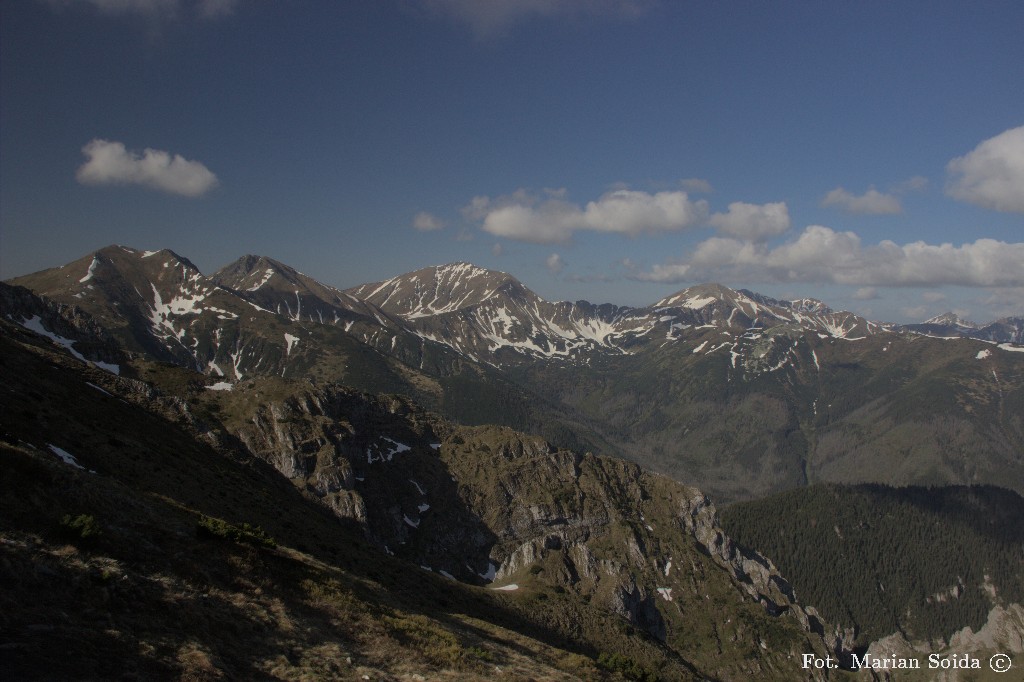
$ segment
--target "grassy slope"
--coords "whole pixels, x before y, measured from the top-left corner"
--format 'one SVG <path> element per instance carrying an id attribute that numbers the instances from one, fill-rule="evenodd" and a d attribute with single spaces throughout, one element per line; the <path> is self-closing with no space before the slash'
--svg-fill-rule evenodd
<path id="1" fill-rule="evenodd" d="M 0 573 L 0 627 L 9 673 L 39 679 L 182 676 L 192 679 L 340 676 L 352 672 L 395 675 L 444 672 L 453 678 L 487 679 L 497 666 L 539 679 L 600 678 L 595 648 L 531 621 L 512 597 L 458 585 L 383 556 L 366 544 L 359 529 L 347 527 L 258 462 L 238 463 L 199 443 L 164 419 L 86 385 L 109 386 L 111 378 L 49 349 L 24 347 L 3 335 L 1 359 L 4 380 L 0 493 Z M 196 536 L 196 527 L 202 515 L 260 527 L 279 542 L 276 549 Z M 93 474 L 59 462 L 45 447 L 49 442 L 73 454 Z M 63 520 L 91 516 L 100 535 L 85 538 Z"/>
<path id="2" fill-rule="evenodd" d="M 676 557 L 677 607 L 667 612 L 670 649 L 552 578 L 561 568 L 555 560 L 516 577 L 524 587 L 515 593 L 499 593 L 452 582 L 376 551 L 364 540 L 362 529 L 338 520 L 261 462 L 231 451 L 218 451 L 196 440 L 171 399 L 154 400 L 150 410 L 137 405 L 145 391 L 127 397 L 133 384 L 79 363 L 38 338 L 0 320 L 2 460 L 0 486 L 0 636 L 12 670 L 24 678 L 182 677 L 188 679 L 342 677 L 352 672 L 401 679 L 417 674 L 460 679 L 490 679 L 499 667 L 514 679 L 617 679 L 610 667 L 632 679 L 692 679 L 700 668 L 726 672 L 720 679 L 744 679 L 743 670 L 756 669 L 774 679 L 792 678 L 784 651 L 807 646 L 805 632 L 767 617 L 762 607 L 745 599 L 717 565 L 660 531 L 646 540 Z M 610 492 L 624 519 L 638 513 L 629 501 L 641 493 L 622 484 L 625 465 L 636 479 L 637 467 L 591 457 L 595 477 L 568 497 L 549 501 L 561 505 L 582 494 L 594 499 Z M 207 516 L 221 529 L 257 527 L 277 542 L 272 548 L 196 532 Z M 198 390 L 186 371 L 149 362 L 141 372 L 178 392 Z M 623 535 L 617 525 L 601 542 L 614 555 L 637 529 Z M 480 443 L 452 455 L 451 465 L 494 441 L 486 431 L 467 429 L 466 434 L 484 433 Z M 50 443 L 72 454 L 89 472 L 60 462 L 48 448 Z M 547 491 L 531 473 L 527 482 L 547 505 Z M 658 500 L 676 490 L 662 478 L 664 489 L 649 487 Z M 684 596 L 683 584 L 693 583 L 694 597 Z M 649 519 L 662 515 L 651 506 Z"/>

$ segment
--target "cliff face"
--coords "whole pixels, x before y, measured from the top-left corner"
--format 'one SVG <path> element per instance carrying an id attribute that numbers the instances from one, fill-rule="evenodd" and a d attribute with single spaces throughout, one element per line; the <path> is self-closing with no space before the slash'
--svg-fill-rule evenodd
<path id="1" fill-rule="evenodd" d="M 803 652 L 814 651 L 823 655 L 844 649 L 844 638 L 797 601 L 792 589 L 767 558 L 740 550 L 720 529 L 715 508 L 703 493 L 620 460 L 556 449 L 543 440 L 499 427 L 461 427 L 424 412 L 399 397 L 369 396 L 340 388 L 258 381 L 237 386 L 235 392 L 206 392 L 204 405 L 223 416 L 226 430 L 250 453 L 269 463 L 311 497 L 342 517 L 359 521 L 368 537 L 386 552 L 447 577 L 539 602 L 553 623 L 569 630 L 586 631 L 590 607 L 616 614 L 620 626 L 640 630 L 684 660 L 723 679 L 811 674 L 792 668 Z"/>
<path id="2" fill-rule="evenodd" d="M 1024 607 L 1018 604 L 998 605 L 991 609 L 985 622 L 976 632 L 968 626 L 955 633 L 946 641 L 910 641 L 899 632 L 874 642 L 867 648 L 867 655 L 876 659 L 914 659 L 920 662 L 922 669 L 928 669 L 930 660 L 963 660 L 965 656 L 977 660 L 982 668 L 987 669 L 993 656 L 1003 654 L 1013 661 L 1013 669 L 1018 669 L 1024 652 Z M 972 679 L 977 675 L 969 668 L 951 668 L 934 668 L 931 679 L 941 682 L 961 682 Z M 902 679 L 898 673 L 882 673 L 874 678 L 866 671 L 861 671 L 861 679 L 880 679 L 897 682 Z"/>

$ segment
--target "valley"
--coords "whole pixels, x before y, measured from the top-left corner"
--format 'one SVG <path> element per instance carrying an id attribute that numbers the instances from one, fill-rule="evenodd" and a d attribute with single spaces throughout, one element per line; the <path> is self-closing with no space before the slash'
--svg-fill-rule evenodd
<path id="1" fill-rule="evenodd" d="M 962 325 L 955 339 L 866 320 L 811 299 L 781 301 L 716 285 L 693 286 L 644 308 L 545 301 L 509 275 L 462 264 L 431 268 L 345 291 L 324 285 L 272 259 L 247 255 L 208 278 L 177 253 L 110 246 L 67 265 L 0 285 L 4 374 L 5 572 L 29 593 L 53 592 L 30 610 L 9 608 L 3 627 L 21 670 L 36 670 L 59 640 L 33 637 L 37 625 L 79 637 L 78 650 L 97 676 L 117 670 L 96 652 L 113 645 L 122 664 L 159 675 L 191 669 L 273 677 L 358 671 L 401 679 L 442 671 L 461 679 L 486 679 L 500 669 L 516 679 L 843 679 L 847 672 L 800 668 L 805 653 L 849 663 L 866 652 L 1013 651 L 1024 582 L 1024 540 L 1011 530 L 1024 525 L 1024 358 L 1011 319 L 984 328 Z M 205 612 L 202 639 L 189 639 L 164 617 L 166 605 L 213 597 L 226 606 Z M 112 575 L 139 587 L 131 594 L 153 618 L 133 654 L 124 633 L 141 628 L 109 582 Z M 231 603 L 270 636 L 258 656 L 242 650 L 245 632 L 221 632 Z M 81 636 L 104 611 L 106 635 Z M 56 574 L 78 586 L 77 592 L 53 589 Z M 67 615 L 70 599 L 85 599 L 90 608 Z M 306 632 L 334 633 L 320 645 Z"/>
<path id="2" fill-rule="evenodd" d="M 1024 355 L 1013 341 L 1022 321 L 1008 317 L 983 340 L 962 325 L 958 336 L 933 336 L 835 311 L 816 300 L 781 301 L 716 285 L 694 286 L 644 308 L 545 301 L 509 275 L 462 264 L 434 267 L 344 292 L 322 284 L 272 259 L 248 256 L 207 277 L 177 254 L 111 246 L 70 264 L 12 281 L 54 301 L 85 311 L 129 352 L 187 367 L 230 384 L 255 376 L 310 377 L 374 392 L 399 393 L 466 424 L 500 424 L 537 434 L 561 446 L 622 457 L 702 488 L 722 503 L 761 497 L 813 482 L 916 484 L 993 484 L 1024 492 L 1020 454 L 1024 449 Z"/>

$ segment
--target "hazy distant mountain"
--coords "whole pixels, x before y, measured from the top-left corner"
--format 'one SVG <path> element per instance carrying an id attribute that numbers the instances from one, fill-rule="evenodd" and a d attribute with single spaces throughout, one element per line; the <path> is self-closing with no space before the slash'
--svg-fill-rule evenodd
<path id="1" fill-rule="evenodd" d="M 751 499 L 816 481 L 908 483 L 998 483 L 1024 492 L 1024 470 L 1017 455 L 1024 450 L 1024 353 L 1003 338 L 1019 338 L 1021 325 L 1009 320 L 992 326 L 990 343 L 949 333 L 936 340 L 914 330 L 877 323 L 811 299 L 783 301 L 714 284 L 690 287 L 643 308 L 545 301 L 510 275 L 462 263 L 434 267 L 340 292 L 267 257 L 246 256 L 208 278 L 172 251 L 144 252 L 114 245 L 62 267 L 15 279 L 16 283 L 88 314 L 130 353 L 179 364 L 231 384 L 262 376 L 313 377 L 371 391 L 401 393 L 464 423 L 506 425 L 537 433 L 560 445 L 628 457 L 677 478 L 696 483 L 720 500 Z M 951 318 L 932 321 L 931 328 L 954 325 L 976 336 L 982 331 Z"/>
<path id="2" fill-rule="evenodd" d="M 517 362 L 534 358 L 584 359 L 588 351 L 621 352 L 620 343 L 632 335 L 645 333 L 629 308 L 586 303 L 551 303 L 542 299 L 508 274 L 486 270 L 465 263 L 427 268 L 382 282 L 355 287 L 348 292 L 401 318 L 420 336 L 446 345 L 469 357 L 491 363 Z"/>
<path id="3" fill-rule="evenodd" d="M 644 308 L 634 308 L 592 304 L 585 301 L 552 303 L 544 300 L 509 275 L 460 263 L 428 268 L 381 282 L 355 287 L 348 292 L 404 320 L 420 335 L 444 344 L 475 359 L 501 364 L 539 358 L 585 361 L 589 355 L 633 353 L 650 344 L 651 339 L 676 339 L 693 335 L 685 330 L 713 327 L 745 329 L 789 324 L 843 338 L 878 333 L 886 328 L 848 313 L 835 313 L 818 301 L 783 302 L 748 292 L 738 292 L 713 283 L 687 289 Z"/>
<path id="4" fill-rule="evenodd" d="M 921 334 L 939 337 L 966 337 L 1002 343 L 1024 344 L 1024 317 L 1006 317 L 984 325 L 980 325 L 963 320 L 951 311 L 942 315 L 932 318 L 920 324 L 903 325 L 901 329 Z"/>

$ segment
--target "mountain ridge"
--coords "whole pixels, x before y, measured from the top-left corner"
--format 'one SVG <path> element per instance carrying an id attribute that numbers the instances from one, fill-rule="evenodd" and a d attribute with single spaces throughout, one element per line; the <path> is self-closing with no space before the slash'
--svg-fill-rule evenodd
<path id="1" fill-rule="evenodd" d="M 718 528 L 715 509 L 702 493 L 626 462 L 558 449 L 535 437 L 492 427 L 463 427 L 445 422 L 397 396 L 372 396 L 341 387 L 270 377 L 246 381 L 231 391 L 210 391 L 192 369 L 141 362 L 156 384 L 105 374 L 7 320 L 0 320 L 3 372 L 0 457 L 5 462 L 0 573 L 37 598 L 14 607 L 0 591 L 17 671 L 38 671 L 58 641 L 86 663 L 90 675 L 111 676 L 128 660 L 148 671 L 189 669 L 196 656 L 174 659 L 187 638 L 193 638 L 208 669 L 249 676 L 307 669 L 320 659 L 333 660 L 333 677 L 350 665 L 370 673 L 408 671 L 452 670 L 456 679 L 485 679 L 515 659 L 506 643 L 516 631 L 519 651 L 561 647 L 577 655 L 543 662 L 565 673 L 540 679 L 616 679 L 615 670 L 634 671 L 632 679 L 792 679 L 800 652 L 835 653 L 843 638 L 801 604 L 767 558 L 738 550 Z M 199 612 L 202 620 L 182 629 L 169 602 Z M 32 623 L 59 621 L 54 637 L 32 639 Z M 23 571 L 33 551 L 49 572 Z M 260 628 L 224 627 L 232 621 L 263 621 Z M 88 628 L 102 608 L 108 628 Z M 382 649 L 372 645 L 382 634 L 398 641 Z M 213 606 L 245 604 L 245 613 Z M 74 582 L 75 589 L 59 588 L 59 578 Z M 101 659 L 100 651 L 114 651 L 114 661 Z M 319 653 L 322 639 L 336 644 Z"/>
<path id="2" fill-rule="evenodd" d="M 686 288 L 645 308 L 545 301 L 512 276 L 463 263 L 429 268 L 343 292 L 319 283 L 273 259 L 246 256 L 207 278 L 169 251 L 147 253 L 115 245 L 58 268 L 13 280 L 89 314 L 131 354 L 186 366 L 228 387 L 257 376 L 310 377 L 376 392 L 401 393 L 464 424 L 499 424 L 538 434 L 559 445 L 632 458 L 660 472 L 695 483 L 718 500 L 751 499 L 818 480 L 851 483 L 999 483 L 1024 491 L 1024 472 L 1013 462 L 1024 445 L 1024 428 L 1015 421 L 1024 391 L 1024 354 L 1009 342 L 934 338 L 833 310 L 813 298 L 786 302 L 713 284 Z"/>
<path id="3" fill-rule="evenodd" d="M 849 652 L 855 632 L 836 629 L 795 600 L 795 592 L 770 561 L 735 544 L 720 529 L 707 490 L 715 499 L 753 499 L 818 481 L 938 484 L 988 483 L 1024 491 L 1021 451 L 1024 368 L 1014 347 L 965 339 L 947 340 L 883 330 L 863 338 L 802 326 L 800 315 L 829 316 L 817 301 L 799 301 L 767 311 L 772 299 L 712 286 L 683 291 L 654 314 L 665 336 L 644 332 L 622 353 L 580 348 L 584 363 L 561 359 L 494 365 L 469 361 L 445 344 L 420 339 L 406 319 L 398 332 L 378 324 L 376 347 L 306 308 L 274 312 L 199 274 L 171 252 L 134 252 L 119 248 L 46 275 L 60 300 L 45 300 L 21 288 L 0 284 L 0 331 L 6 380 L 3 455 L 89 476 L 152 476 L 129 418 L 102 419 L 97 409 L 141 405 L 234 460 L 281 477 L 279 483 L 337 520 L 355 523 L 375 548 L 411 569 L 500 591 L 556 633 L 568 623 L 585 624 L 586 637 L 618 647 L 605 665 L 672 665 L 681 678 L 793 678 L 793 661 L 808 650 Z M 446 421 L 401 395 L 365 395 L 337 383 L 360 378 L 433 398 L 445 412 L 456 399 L 481 410 L 477 427 Z M 271 287 L 280 265 L 256 258 L 242 260 L 237 288 L 276 291 L 275 304 L 295 295 L 296 275 Z M 597 447 L 573 448 L 496 425 L 489 418 L 517 413 L 558 434 L 592 439 Z M 438 315 L 479 323 L 507 291 L 484 296 Z M 148 336 L 186 355 L 168 361 L 131 345 L 126 333 Z M 259 539 L 237 511 L 203 531 Z M 413 367 L 400 356 L 410 338 L 435 360 Z M 950 610 L 942 631 L 983 621 L 976 599 L 968 622 Z M 607 456 L 617 449 L 672 476 L 665 476 Z M 957 591 L 946 575 L 924 598 Z M 679 318 L 696 312 L 722 324 L 685 324 Z M 527 313 L 533 307 L 524 289 L 511 289 Z M 188 498 L 186 506 L 216 502 L 206 493 Z M 600 631 L 616 621 L 627 639 Z M 182 436 L 152 440 L 160 452 Z M 292 536 L 273 521 L 274 537 Z"/>
<path id="4" fill-rule="evenodd" d="M 760 312 L 756 305 L 801 314 L 793 316 L 771 311 L 779 320 L 808 321 L 808 316 L 827 315 L 858 316 L 848 311 L 836 311 L 819 299 L 805 298 L 790 300 L 777 299 L 744 289 L 734 289 L 718 283 L 697 284 L 677 291 L 645 306 L 627 306 L 586 301 L 545 301 L 513 275 L 502 271 L 486 269 L 465 261 L 429 266 L 384 280 L 341 289 L 322 283 L 271 257 L 248 254 L 204 277 L 239 294 L 251 294 L 263 288 L 275 275 L 328 303 L 351 311 L 350 306 L 363 307 L 375 299 L 389 303 L 387 312 L 379 303 L 375 307 L 378 314 L 413 319 L 454 312 L 466 306 L 478 305 L 491 296 L 503 291 L 508 296 L 528 298 L 530 303 L 536 302 L 558 307 L 576 306 L 581 309 L 611 311 L 619 315 L 671 307 L 698 310 L 712 298 L 727 301 L 749 316 Z M 187 270 L 202 275 L 199 269 L 187 258 L 169 249 L 145 251 L 114 244 L 100 249 L 62 266 L 14 278 L 10 282 L 39 281 L 41 274 L 75 268 L 89 260 L 78 283 L 84 284 L 93 278 L 97 266 L 119 252 L 138 254 L 144 259 L 165 255 Z M 990 330 L 984 339 L 1005 342 L 1014 340 L 993 337 L 991 329 L 994 325 L 1017 322 L 1024 318 L 1010 316 L 984 324 L 965 322 L 954 313 L 949 312 L 920 323 L 895 324 L 857 318 L 874 329 L 917 331 L 917 327 L 956 326 L 966 335 L 973 330 Z M 438 308 L 420 302 L 417 308 L 390 302 L 395 295 L 404 293 L 401 287 L 428 275 L 433 277 L 435 286 L 428 289 L 436 295 L 446 287 L 451 298 L 460 286 L 465 290 L 461 299 Z M 301 317 L 301 300 L 293 311 L 290 301 L 280 313 L 292 317 Z M 58 289 L 34 288 L 43 295 L 61 293 Z M 610 316 L 606 311 L 600 318 L 607 321 Z M 487 289 L 482 295 L 474 289 Z"/>

